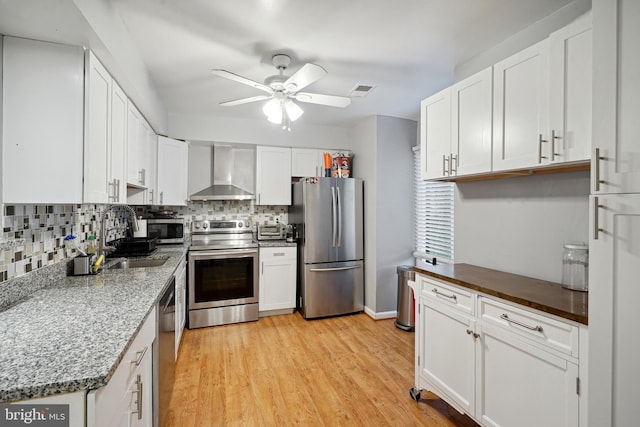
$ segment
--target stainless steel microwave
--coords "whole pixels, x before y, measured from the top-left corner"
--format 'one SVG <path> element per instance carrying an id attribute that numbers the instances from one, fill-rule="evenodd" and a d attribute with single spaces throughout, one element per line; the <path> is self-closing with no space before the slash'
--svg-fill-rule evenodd
<path id="1" fill-rule="evenodd" d="M 185 224 L 183 218 L 171 218 L 159 219 L 147 219 L 147 237 L 157 237 L 157 244 L 179 244 L 185 242 Z"/>

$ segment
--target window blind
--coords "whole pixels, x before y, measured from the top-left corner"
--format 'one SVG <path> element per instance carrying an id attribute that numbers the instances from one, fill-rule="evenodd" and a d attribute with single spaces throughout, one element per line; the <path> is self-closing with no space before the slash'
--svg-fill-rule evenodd
<path id="1" fill-rule="evenodd" d="M 421 159 L 419 147 L 414 147 L 414 189 L 415 225 L 415 251 L 416 265 L 436 257 L 438 261 L 452 262 L 454 255 L 454 223 L 454 183 L 426 181 L 421 178 Z"/>

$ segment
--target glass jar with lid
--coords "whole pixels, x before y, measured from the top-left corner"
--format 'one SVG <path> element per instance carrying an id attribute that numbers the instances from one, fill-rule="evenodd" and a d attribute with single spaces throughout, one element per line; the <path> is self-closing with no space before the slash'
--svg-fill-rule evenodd
<path id="1" fill-rule="evenodd" d="M 588 246 L 585 244 L 564 244 L 563 259 L 562 283 L 563 287 L 573 290 L 582 291 L 588 291 Z"/>

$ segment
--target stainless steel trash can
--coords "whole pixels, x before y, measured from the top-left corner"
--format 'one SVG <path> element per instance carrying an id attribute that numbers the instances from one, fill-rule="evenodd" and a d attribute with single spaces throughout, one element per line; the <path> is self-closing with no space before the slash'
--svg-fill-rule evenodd
<path id="1" fill-rule="evenodd" d="M 414 304 L 414 299 L 413 290 L 408 285 L 408 280 L 415 281 L 415 273 L 412 266 L 398 266 L 397 269 L 398 282 L 397 305 L 397 317 L 395 322 L 395 326 L 406 331 L 414 331 L 415 327 Z"/>

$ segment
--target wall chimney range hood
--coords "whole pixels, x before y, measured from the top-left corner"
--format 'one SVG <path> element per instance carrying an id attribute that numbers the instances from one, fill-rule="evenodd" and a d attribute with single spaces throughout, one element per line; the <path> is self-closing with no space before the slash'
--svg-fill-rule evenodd
<path id="1" fill-rule="evenodd" d="M 189 196 L 191 201 L 247 200 L 251 200 L 255 199 L 254 189 L 255 185 L 255 148 L 240 148 L 223 145 L 215 145 L 211 147 L 212 157 L 212 180 L 213 184 Z"/>

